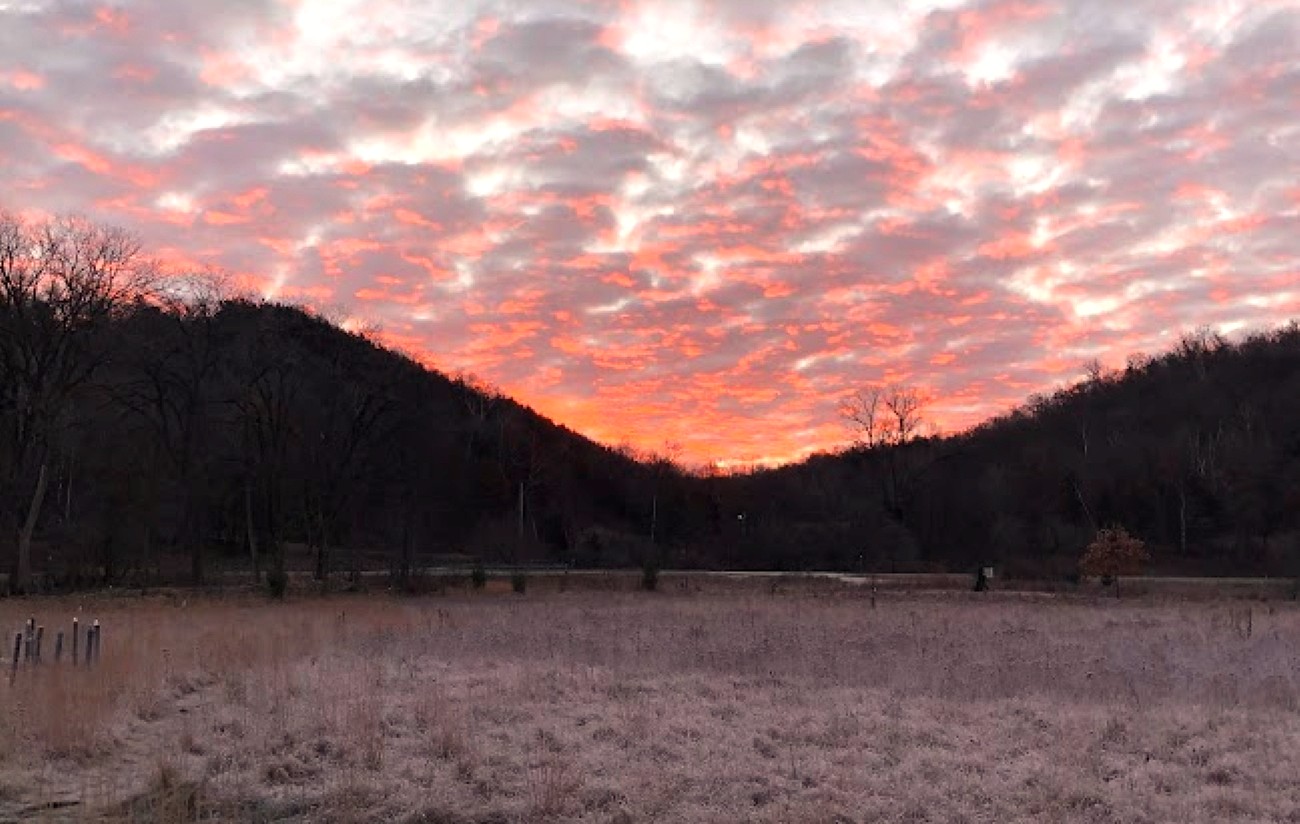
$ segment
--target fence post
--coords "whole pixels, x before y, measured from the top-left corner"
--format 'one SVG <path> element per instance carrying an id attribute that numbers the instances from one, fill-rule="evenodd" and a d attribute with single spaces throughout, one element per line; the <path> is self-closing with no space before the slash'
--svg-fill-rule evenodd
<path id="1" fill-rule="evenodd" d="M 75 667 L 79 662 L 79 619 L 74 617 L 72 621 L 72 661 Z"/>
<path id="2" fill-rule="evenodd" d="M 36 630 L 35 641 L 35 648 L 34 663 L 40 664 L 41 662 L 43 637 L 44 633 L 44 626 L 38 626 Z"/>
<path id="3" fill-rule="evenodd" d="M 34 650 L 35 618 L 31 617 L 26 624 L 24 630 L 25 634 L 24 661 L 32 661 Z"/>
<path id="4" fill-rule="evenodd" d="M 10 683 L 12 685 L 16 676 L 23 644 L 23 632 L 19 631 L 15 636 L 15 640 L 13 652 L 13 657 L 11 662 Z"/>
<path id="5" fill-rule="evenodd" d="M 98 663 L 100 658 L 101 640 L 102 628 L 97 618 L 92 625 L 93 641 L 88 646 L 88 651 L 93 657 L 94 663 Z"/>
<path id="6" fill-rule="evenodd" d="M 64 644 L 64 632 L 60 630 L 56 633 L 54 656 L 54 660 L 56 664 L 60 663 Z"/>

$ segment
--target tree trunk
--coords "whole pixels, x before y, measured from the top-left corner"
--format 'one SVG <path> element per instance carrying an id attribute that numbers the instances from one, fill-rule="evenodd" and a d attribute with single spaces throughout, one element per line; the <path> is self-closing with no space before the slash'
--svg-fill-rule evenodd
<path id="1" fill-rule="evenodd" d="M 192 513 L 192 507 L 187 501 L 187 512 L 185 520 L 185 533 L 191 549 L 191 575 L 194 586 L 203 585 L 205 578 L 205 571 L 203 553 L 203 544 L 201 532 Z"/>
<path id="2" fill-rule="evenodd" d="M 656 542 L 657 520 L 657 493 L 652 496 L 652 511 L 650 527 L 650 542 L 652 545 Z"/>
<path id="3" fill-rule="evenodd" d="M 31 546 L 33 536 L 46 491 L 48 478 L 46 461 L 41 462 L 37 483 L 30 505 L 28 513 L 18 537 L 18 554 L 14 590 L 18 593 L 26 593 L 30 585 L 31 573 Z"/>
<path id="4" fill-rule="evenodd" d="M 414 541 L 411 520 L 411 507 L 407 505 L 403 517 L 403 524 L 401 550 L 398 573 L 398 580 L 404 586 L 408 585 L 411 579 L 413 563 L 413 547 Z"/>
<path id="5" fill-rule="evenodd" d="M 525 512 L 525 487 L 522 481 L 519 485 L 518 502 L 518 539 L 521 544 L 524 536 Z"/>
<path id="6" fill-rule="evenodd" d="M 1081 489 L 1077 481 L 1071 477 L 1070 482 L 1077 499 L 1082 507 L 1091 527 L 1095 531 L 1099 528 L 1096 520 L 1093 516 L 1093 514 L 1084 497 Z"/>
<path id="7" fill-rule="evenodd" d="M 261 582 L 258 545 L 252 510 L 252 496 L 251 483 L 245 482 L 245 527 L 255 585 Z"/>
<path id="8" fill-rule="evenodd" d="M 324 516 L 323 507 L 318 507 L 316 512 L 317 530 L 317 551 L 315 575 L 316 580 L 325 581 L 329 576 L 331 564 L 330 553 L 330 546 L 328 538 L 328 531 Z"/>
<path id="9" fill-rule="evenodd" d="M 73 473 L 74 467 L 73 458 L 69 456 L 67 471 L 67 475 L 65 487 L 64 506 L 64 519 L 65 523 L 71 523 L 73 486 Z"/>
<path id="10" fill-rule="evenodd" d="M 309 530 L 309 538 L 308 543 L 309 547 L 313 548 L 315 557 L 314 562 L 313 578 L 317 581 L 323 581 L 326 577 L 326 568 L 325 551 L 321 542 L 313 541 Z"/>
<path id="11" fill-rule="evenodd" d="M 146 519 L 142 532 L 143 556 L 143 582 L 142 589 L 147 588 L 154 579 L 162 577 L 155 568 L 155 562 L 153 548 L 153 529 Z"/>
<path id="12" fill-rule="evenodd" d="M 1180 503 L 1179 516 L 1179 539 L 1180 553 L 1185 557 L 1187 553 L 1187 503 L 1185 489 L 1181 483 L 1179 486 L 1179 499 Z"/>

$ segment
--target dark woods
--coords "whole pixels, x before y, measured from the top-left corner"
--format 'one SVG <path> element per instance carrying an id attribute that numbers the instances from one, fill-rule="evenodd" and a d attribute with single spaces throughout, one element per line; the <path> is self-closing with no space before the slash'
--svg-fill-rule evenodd
<path id="1" fill-rule="evenodd" d="M 224 296 L 213 277 L 160 278 L 133 239 L 118 231 L 67 219 L 37 224 L 0 213 L 0 570 L 0 591 L 168 581 L 213 581 L 232 572 L 275 578 L 287 569 L 321 577 L 379 569 L 402 577 L 453 554 L 458 562 L 635 564 L 650 553 L 651 512 L 658 486 L 682 475 L 664 462 L 641 466 L 626 453 L 594 444 L 470 379 L 449 379 L 303 309 Z"/>
<path id="2" fill-rule="evenodd" d="M 1035 396 L 1023 407 L 953 438 L 898 437 L 899 411 L 914 412 L 908 394 L 881 397 L 879 422 L 894 435 L 835 455 L 818 456 L 800 465 L 725 482 L 719 488 L 745 491 L 751 510 L 764 513 L 751 521 L 751 563 L 775 567 L 804 566 L 847 569 L 972 571 L 981 563 L 995 564 L 1010 576 L 1065 579 L 1077 573 L 1080 556 L 1101 529 L 1120 525 L 1149 546 L 1153 573 L 1201 575 L 1300 575 L 1300 327 L 1295 322 L 1279 330 L 1253 335 L 1236 345 L 1205 331 L 1185 336 L 1173 350 L 1159 357 L 1133 357 L 1125 370 L 1109 372 L 1093 364 L 1084 380 L 1050 396 Z M 859 396 L 847 405 L 851 413 L 866 409 Z M 861 415 L 848 417 L 861 430 Z"/>
<path id="3" fill-rule="evenodd" d="M 1136 361 L 1118 375 L 1095 369 L 1087 381 L 956 438 L 920 438 L 914 397 L 885 398 L 907 406 L 906 433 L 874 434 L 855 448 L 777 470 L 722 477 L 690 476 L 671 460 L 597 445 L 470 380 L 448 378 L 302 309 L 225 297 L 208 278 L 158 279 L 133 238 L 74 219 L 35 224 L 0 214 L 0 557 L 11 590 L 184 580 L 211 581 L 231 573 L 282 576 L 286 568 L 321 578 L 364 570 L 388 570 L 400 579 L 453 556 L 490 563 L 547 562 L 586 566 L 884 570 L 972 569 L 976 563 L 996 563 L 1012 575 L 1067 576 L 1099 528 L 1117 523 L 1148 543 L 1159 571 L 1293 575 L 1300 531 L 1300 330 L 1295 325 L 1231 346 L 1210 335 L 1192 336 L 1164 357 Z M 865 416 L 872 398 L 860 396 L 849 407 Z"/>

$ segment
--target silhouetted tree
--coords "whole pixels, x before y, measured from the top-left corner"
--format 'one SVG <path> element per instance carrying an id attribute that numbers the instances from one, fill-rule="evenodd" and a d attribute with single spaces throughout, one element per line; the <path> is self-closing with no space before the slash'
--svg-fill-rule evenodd
<path id="1" fill-rule="evenodd" d="M 9 213 L 0 213 L 0 403 L 7 414 L 9 462 L 2 495 L 8 527 L 17 525 L 16 562 L 13 589 L 24 592 L 30 584 L 32 541 L 48 488 L 54 433 L 65 424 L 78 391 L 85 387 L 108 356 L 111 339 L 103 333 L 114 316 L 151 283 L 153 271 L 135 238 L 123 231 L 67 216 L 33 224 Z"/>

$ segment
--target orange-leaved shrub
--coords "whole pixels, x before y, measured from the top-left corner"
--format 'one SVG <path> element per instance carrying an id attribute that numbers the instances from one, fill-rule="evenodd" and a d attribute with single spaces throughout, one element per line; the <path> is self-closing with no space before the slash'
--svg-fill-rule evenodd
<path id="1" fill-rule="evenodd" d="M 1132 536 L 1122 527 L 1116 526 L 1100 530 L 1094 540 L 1086 549 L 1078 564 L 1082 575 L 1100 577 L 1104 582 L 1117 581 L 1120 575 L 1137 575 L 1150 557 L 1142 540 Z"/>

